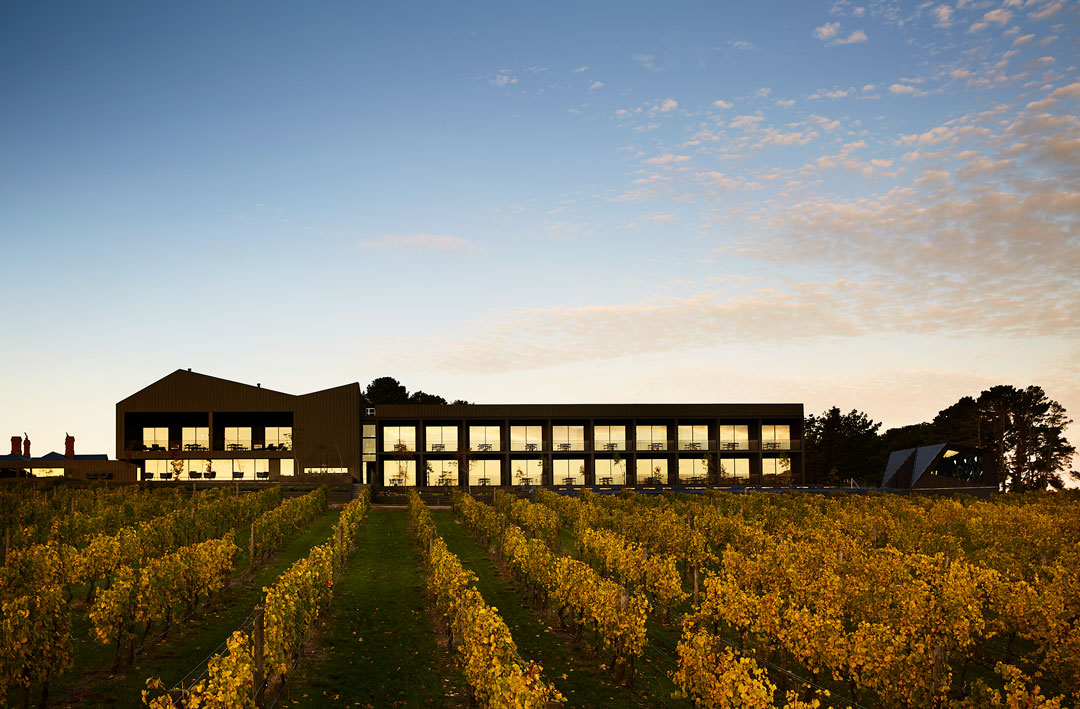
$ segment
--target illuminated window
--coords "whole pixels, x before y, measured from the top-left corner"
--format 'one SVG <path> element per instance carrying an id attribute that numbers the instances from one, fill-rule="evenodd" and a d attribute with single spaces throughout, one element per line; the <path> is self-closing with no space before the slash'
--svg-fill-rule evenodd
<path id="1" fill-rule="evenodd" d="M 748 426 L 744 425 L 722 425 L 718 427 L 720 448 L 722 450 L 749 450 Z"/>
<path id="2" fill-rule="evenodd" d="M 292 426 L 287 427 L 265 427 L 265 444 L 266 448 L 271 449 L 290 450 L 292 447 Z"/>
<path id="3" fill-rule="evenodd" d="M 511 479 L 511 485 L 521 485 L 526 486 L 542 484 L 543 475 L 544 469 L 542 460 L 536 459 L 511 459 L 510 463 Z"/>
<path id="4" fill-rule="evenodd" d="M 584 426 L 570 425 L 554 425 L 552 428 L 552 442 L 554 450 L 573 451 L 584 451 Z"/>
<path id="5" fill-rule="evenodd" d="M 626 484 L 626 460 L 621 460 L 616 464 L 615 460 L 607 459 L 597 459 L 595 462 L 595 476 L 596 484 L 601 485 L 622 485 Z"/>
<path id="6" fill-rule="evenodd" d="M 469 427 L 469 440 L 470 450 L 484 452 L 501 450 L 500 431 L 500 427 L 496 425 L 473 425 Z"/>
<path id="7" fill-rule="evenodd" d="M 668 460 L 659 458 L 656 459 L 638 458 L 636 462 L 636 480 L 638 484 L 662 484 L 667 482 L 668 478 Z"/>
<path id="8" fill-rule="evenodd" d="M 667 427 L 664 425 L 640 425 L 636 427 L 636 450 L 667 450 Z"/>
<path id="9" fill-rule="evenodd" d="M 501 460 L 478 460 L 470 461 L 469 476 L 469 484 L 473 486 L 496 486 L 501 485 Z"/>
<path id="10" fill-rule="evenodd" d="M 168 461 L 164 460 L 145 460 L 144 477 L 147 479 L 171 479 L 172 475 L 172 471 Z"/>
<path id="11" fill-rule="evenodd" d="M 143 441 L 143 446 L 148 449 L 158 448 L 164 450 L 168 449 L 168 427 L 145 427 L 142 429 Z"/>
<path id="12" fill-rule="evenodd" d="M 416 485 L 416 460 L 386 460 L 383 466 L 383 484 L 387 487 L 410 487 Z"/>
<path id="13" fill-rule="evenodd" d="M 543 449 L 542 430 L 542 426 L 538 425 L 518 425 L 510 427 L 510 433 L 511 451 L 539 451 Z"/>
<path id="14" fill-rule="evenodd" d="M 373 424 L 363 424 L 362 455 L 362 459 L 366 462 L 372 462 L 376 460 L 377 446 L 376 426 Z"/>
<path id="15" fill-rule="evenodd" d="M 717 475 L 720 483 L 744 482 L 748 481 L 750 476 L 749 467 L 749 459 L 745 458 L 720 458 L 717 463 Z"/>
<path id="16" fill-rule="evenodd" d="M 789 450 L 791 447 L 790 432 L 790 425 L 762 425 L 762 450 Z"/>
<path id="17" fill-rule="evenodd" d="M 65 475 L 65 470 L 62 468 L 31 468 L 31 475 L 35 477 L 61 477 Z"/>
<path id="18" fill-rule="evenodd" d="M 295 472 L 295 461 L 292 459 L 282 459 L 280 462 L 280 468 L 279 473 L 283 476 L 294 476 Z"/>
<path id="19" fill-rule="evenodd" d="M 626 450 L 626 427 L 622 425 L 599 425 L 594 428 L 595 451 L 622 451 Z"/>
<path id="20" fill-rule="evenodd" d="M 678 425 L 678 448 L 681 450 L 708 450 L 708 425 Z"/>
<path id="21" fill-rule="evenodd" d="M 224 432 L 226 450 L 251 450 L 252 429 L 249 427 L 225 427 Z"/>
<path id="22" fill-rule="evenodd" d="M 255 461 L 252 459 L 232 459 L 232 478 L 238 480 L 255 480 Z"/>
<path id="23" fill-rule="evenodd" d="M 766 457 L 762 459 L 762 471 L 763 475 L 762 480 L 764 484 L 785 485 L 790 484 L 792 479 L 791 470 L 791 462 L 789 458 L 781 456 L 776 458 Z"/>
<path id="24" fill-rule="evenodd" d="M 703 458 L 691 458 L 678 460 L 678 469 L 679 479 L 681 483 L 687 483 L 704 484 L 707 482 L 708 470 L 705 462 Z"/>
<path id="25" fill-rule="evenodd" d="M 305 475 L 332 474 L 348 474 L 348 468 L 340 467 L 305 467 L 303 471 Z"/>
<path id="26" fill-rule="evenodd" d="M 384 452 L 411 452 L 416 450 L 416 426 L 387 426 L 383 428 Z"/>
<path id="27" fill-rule="evenodd" d="M 185 450 L 209 450 L 209 427 L 183 427 L 181 436 L 182 448 Z"/>
<path id="28" fill-rule="evenodd" d="M 557 485 L 584 485 L 585 481 L 584 473 L 585 461 L 582 459 L 557 459 L 553 461 L 553 469 L 554 483 Z"/>
<path id="29" fill-rule="evenodd" d="M 427 462 L 428 471 L 426 484 L 430 486 L 456 486 L 458 483 L 458 465 L 456 460 L 433 460 Z"/>
<path id="30" fill-rule="evenodd" d="M 425 450 L 431 452 L 456 451 L 458 447 L 458 426 L 425 426 Z"/>

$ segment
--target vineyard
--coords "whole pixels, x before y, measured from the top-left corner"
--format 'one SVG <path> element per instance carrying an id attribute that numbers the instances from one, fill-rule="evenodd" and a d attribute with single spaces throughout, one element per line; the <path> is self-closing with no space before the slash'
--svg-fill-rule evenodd
<path id="1" fill-rule="evenodd" d="M 346 504 L 330 506 L 324 489 L 284 496 L 280 487 L 254 492 L 54 488 L 47 490 L 11 488 L 0 493 L 5 530 L 5 564 L 0 573 L 0 684 L 7 706 L 112 706 L 187 707 L 404 705 L 526 707 L 587 706 L 750 707 L 1064 707 L 1080 705 L 1080 499 L 1062 494 L 1003 497 L 992 501 L 889 495 L 823 497 L 799 494 L 597 495 L 564 496 L 538 489 L 529 499 L 499 490 L 482 499 L 456 491 L 450 507 L 430 508 L 412 491 L 406 508 L 372 508 L 366 489 Z"/>

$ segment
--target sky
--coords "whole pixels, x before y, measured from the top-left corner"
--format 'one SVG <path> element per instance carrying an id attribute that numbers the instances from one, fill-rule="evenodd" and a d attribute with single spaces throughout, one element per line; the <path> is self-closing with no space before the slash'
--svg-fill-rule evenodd
<path id="1" fill-rule="evenodd" d="M 391 375 L 410 388 L 477 402 L 802 402 L 809 412 L 860 409 L 886 428 L 925 421 L 956 400 L 997 384 L 1040 385 L 1074 417 L 1080 414 L 1080 1 L 1070 0 L 687 3 L 31 2 L 0 0 L 0 295 L 8 337 L 0 353 L 0 434 L 29 434 L 36 454 L 62 449 L 64 433 L 76 435 L 78 452 L 114 452 L 114 403 L 180 367 L 296 394 Z"/>

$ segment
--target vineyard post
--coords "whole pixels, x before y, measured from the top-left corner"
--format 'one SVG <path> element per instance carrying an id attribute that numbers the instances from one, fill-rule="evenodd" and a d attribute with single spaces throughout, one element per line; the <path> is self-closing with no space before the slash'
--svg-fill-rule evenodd
<path id="1" fill-rule="evenodd" d="M 256 707 L 264 707 L 264 697 L 263 693 L 264 683 L 264 610 L 262 606 L 257 606 L 255 616 L 253 634 L 253 654 L 254 664 L 253 697 Z"/>
<path id="2" fill-rule="evenodd" d="M 255 535 L 256 527 L 254 520 L 251 524 L 251 532 L 249 540 L 249 573 L 253 572 L 255 561 L 256 533 Z"/>
<path id="3" fill-rule="evenodd" d="M 699 565 L 695 563 L 693 567 L 693 583 L 694 605 L 699 606 Z"/>

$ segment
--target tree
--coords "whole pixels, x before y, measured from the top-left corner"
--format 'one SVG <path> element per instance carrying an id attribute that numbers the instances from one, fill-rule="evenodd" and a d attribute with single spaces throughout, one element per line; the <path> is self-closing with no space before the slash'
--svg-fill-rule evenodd
<path id="1" fill-rule="evenodd" d="M 873 484 L 883 471 L 886 452 L 878 433 L 881 423 L 875 422 L 866 414 L 857 410 L 842 414 L 838 407 L 833 407 L 819 416 L 810 415 L 805 419 L 804 432 L 806 480 L 810 482 L 822 482 L 830 475 L 840 480 L 855 479 L 867 484 Z"/>
<path id="2" fill-rule="evenodd" d="M 407 404 L 447 405 L 447 400 L 440 396 L 426 393 L 420 390 L 418 390 L 409 395 Z"/>
<path id="3" fill-rule="evenodd" d="M 381 377 L 373 380 L 368 386 L 365 392 L 365 397 L 369 403 L 376 405 L 382 405 L 405 404 L 409 403 L 409 394 L 407 389 L 395 379 L 391 377 Z"/>
<path id="4" fill-rule="evenodd" d="M 1022 389 L 1007 385 L 999 385 L 983 391 L 978 398 L 966 397 L 938 413 L 932 425 L 940 441 L 982 448 L 998 470 L 999 483 L 1003 491 L 1045 490 L 1050 487 L 1061 489 L 1064 485 L 1063 474 L 1068 468 L 1076 449 L 1063 436 L 1064 429 L 1070 422 L 1061 404 L 1048 398 L 1041 387 L 1032 385 Z"/>

